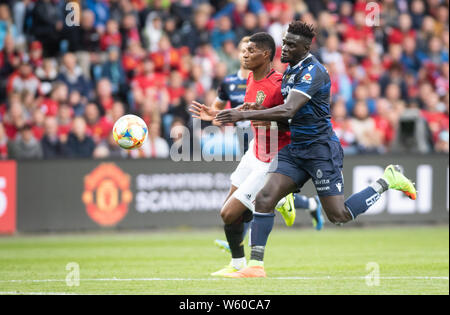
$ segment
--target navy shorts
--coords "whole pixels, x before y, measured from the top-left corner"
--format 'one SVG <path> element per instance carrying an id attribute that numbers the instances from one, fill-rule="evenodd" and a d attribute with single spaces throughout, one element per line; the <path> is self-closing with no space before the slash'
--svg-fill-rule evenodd
<path id="1" fill-rule="evenodd" d="M 344 192 L 344 181 L 342 172 L 343 164 L 343 151 L 340 143 L 333 141 L 317 142 L 307 146 L 301 146 L 289 144 L 280 150 L 276 158 L 272 161 L 273 165 L 269 172 L 282 174 L 291 178 L 297 184 L 299 191 L 309 179 L 312 179 L 314 185 L 319 196 L 327 196 L 342 195 Z"/>

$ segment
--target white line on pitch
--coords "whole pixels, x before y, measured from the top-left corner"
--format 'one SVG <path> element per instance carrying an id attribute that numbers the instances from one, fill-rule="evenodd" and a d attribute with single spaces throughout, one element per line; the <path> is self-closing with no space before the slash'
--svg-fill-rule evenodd
<path id="1" fill-rule="evenodd" d="M 80 282 L 99 282 L 116 281 L 121 282 L 144 281 L 210 281 L 231 280 L 226 278 L 118 278 L 112 277 L 114 278 L 102 278 L 80 279 Z M 345 277 L 322 276 L 318 277 L 269 277 L 264 280 L 363 280 L 367 278 L 364 276 L 351 276 Z M 385 280 L 449 280 L 449 276 L 383 276 L 378 279 Z M 23 283 L 54 282 L 65 282 L 65 279 L 23 279 L 21 280 L 0 280 L 0 283 Z"/>

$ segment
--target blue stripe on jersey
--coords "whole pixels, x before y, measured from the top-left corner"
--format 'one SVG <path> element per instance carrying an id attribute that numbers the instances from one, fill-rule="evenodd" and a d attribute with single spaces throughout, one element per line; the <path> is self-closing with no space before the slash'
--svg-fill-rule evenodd
<path id="1" fill-rule="evenodd" d="M 319 140 L 331 140 L 339 142 L 339 140 L 332 129 L 331 120 L 330 97 L 331 82 L 327 69 L 313 56 L 311 55 L 294 67 L 288 67 L 283 76 L 282 89 L 282 93 L 285 101 L 291 89 L 295 89 L 311 96 L 311 99 L 295 114 L 290 123 L 291 137 L 291 143 L 294 145 L 308 145 Z"/>

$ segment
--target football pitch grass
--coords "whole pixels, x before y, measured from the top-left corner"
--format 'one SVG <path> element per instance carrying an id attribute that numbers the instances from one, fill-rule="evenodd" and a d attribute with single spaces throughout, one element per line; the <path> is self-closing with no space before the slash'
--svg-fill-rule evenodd
<path id="1" fill-rule="evenodd" d="M 339 228 L 330 228 L 320 232 L 309 229 L 291 229 L 275 227 L 270 237 L 266 251 L 265 266 L 268 277 L 264 279 L 235 279 L 213 278 L 209 274 L 229 263 L 229 255 L 213 246 L 214 239 L 224 237 L 222 230 L 187 230 L 128 233 L 92 233 L 69 235 L 24 235 L 0 238 L 0 294 L 133 294 L 204 295 L 227 294 L 239 295 L 356 294 L 449 294 L 449 226 L 415 227 Z M 249 249 L 246 244 L 246 253 L 248 258 Z"/>

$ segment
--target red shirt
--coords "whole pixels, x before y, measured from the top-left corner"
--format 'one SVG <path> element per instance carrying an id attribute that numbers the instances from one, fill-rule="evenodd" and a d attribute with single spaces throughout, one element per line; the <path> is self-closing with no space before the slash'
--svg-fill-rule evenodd
<path id="1" fill-rule="evenodd" d="M 247 87 L 244 102 L 255 102 L 267 108 L 271 108 L 284 103 L 284 100 L 281 92 L 282 74 L 272 69 L 267 76 L 263 79 L 256 81 L 253 78 L 253 72 L 250 72 L 247 82 Z M 254 148 L 253 148 L 255 156 L 260 160 L 264 162 L 270 162 L 275 155 L 280 150 L 286 145 L 290 143 L 290 131 L 278 131 L 278 150 L 275 152 L 271 152 L 270 147 L 270 128 L 267 128 L 265 131 L 260 128 L 255 128 L 252 123 L 254 138 Z M 263 144 L 259 142 L 263 140 Z"/>
<path id="2" fill-rule="evenodd" d="M 111 33 L 107 33 L 101 36 L 100 43 L 101 50 L 106 51 L 110 46 L 114 46 L 121 47 L 122 42 L 122 38 L 120 33 L 110 34 Z"/>
<path id="3" fill-rule="evenodd" d="M 113 125 L 107 118 L 103 117 L 96 122 L 96 123 L 91 125 L 87 125 L 88 134 L 98 141 L 102 140 L 107 139 L 111 131 L 112 131 Z"/>

